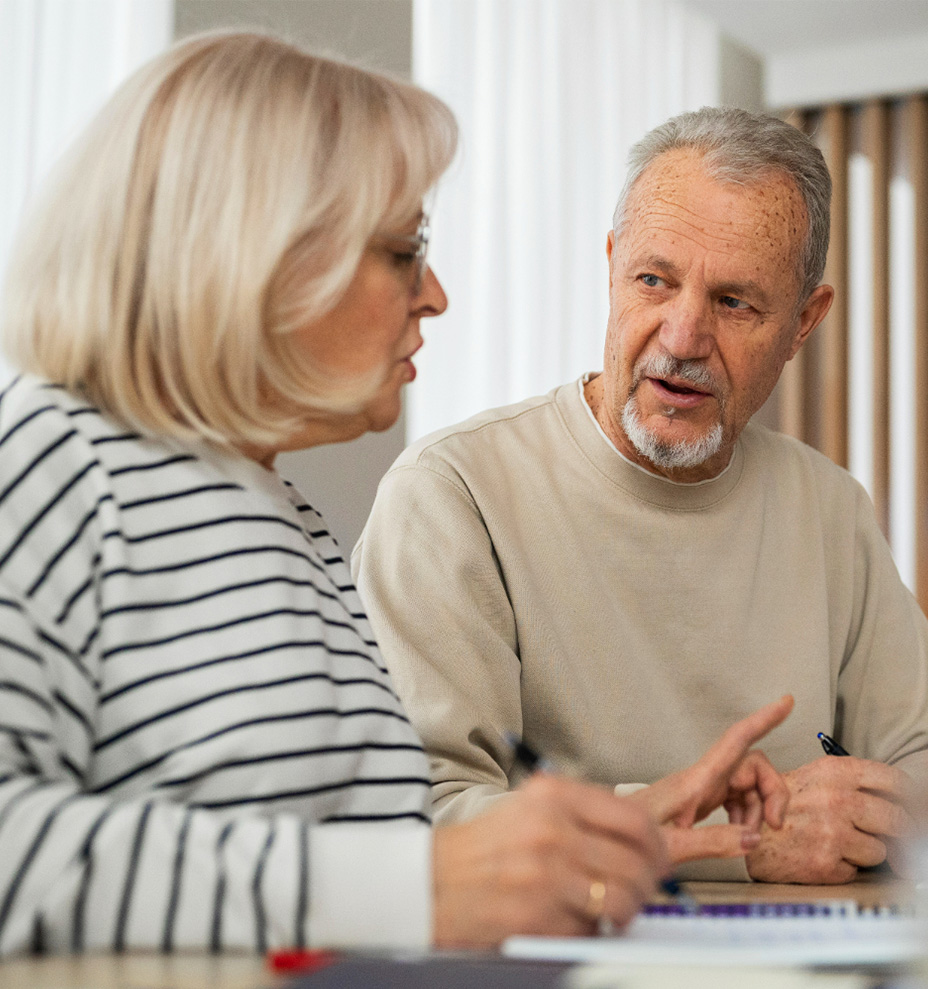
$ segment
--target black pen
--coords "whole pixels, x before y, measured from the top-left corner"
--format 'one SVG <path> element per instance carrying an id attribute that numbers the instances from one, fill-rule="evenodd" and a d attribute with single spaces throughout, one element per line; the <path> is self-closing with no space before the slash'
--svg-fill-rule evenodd
<path id="1" fill-rule="evenodd" d="M 556 769 L 551 762 L 538 754 L 534 749 L 511 732 L 505 734 L 506 741 L 512 750 L 516 761 L 526 772 L 531 773 L 538 771 L 542 771 L 554 773 Z"/>
<path id="2" fill-rule="evenodd" d="M 538 771 L 551 772 L 557 772 L 556 768 L 552 762 L 542 756 L 535 750 L 512 732 L 506 732 L 504 738 L 515 756 L 515 760 L 528 774 Z M 700 912 L 700 904 L 683 889 L 678 880 L 671 876 L 663 879 L 660 883 L 661 891 L 675 900 L 683 911 L 688 914 Z"/>
<path id="3" fill-rule="evenodd" d="M 843 748 L 840 744 L 827 734 L 819 732 L 817 736 L 826 754 L 834 756 L 850 756 L 850 753 Z"/>

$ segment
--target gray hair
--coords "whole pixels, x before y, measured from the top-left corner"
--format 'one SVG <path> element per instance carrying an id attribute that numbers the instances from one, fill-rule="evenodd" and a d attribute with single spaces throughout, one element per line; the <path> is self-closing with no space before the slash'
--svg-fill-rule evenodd
<path id="1" fill-rule="evenodd" d="M 807 210 L 808 228 L 798 263 L 800 283 L 800 302 L 804 302 L 823 277 L 830 233 L 831 178 L 820 150 L 801 131 L 777 118 L 732 107 L 704 107 L 674 117 L 649 132 L 633 146 L 629 154 L 627 177 L 613 217 L 613 226 L 617 239 L 623 224 L 631 191 L 645 170 L 661 155 L 671 150 L 691 148 L 702 153 L 708 173 L 718 180 L 746 184 L 759 181 L 772 172 L 782 172 L 795 182 Z"/>

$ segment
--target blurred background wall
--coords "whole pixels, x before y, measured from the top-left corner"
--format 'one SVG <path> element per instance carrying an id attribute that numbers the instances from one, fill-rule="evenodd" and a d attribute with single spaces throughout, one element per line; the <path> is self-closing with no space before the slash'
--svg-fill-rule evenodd
<path id="1" fill-rule="evenodd" d="M 0 268 L 28 198 L 58 151 L 127 72 L 176 37 L 211 28 L 252 26 L 280 32 L 306 45 L 421 81 L 448 100 L 462 124 L 462 150 L 435 201 L 433 265 L 452 299 L 448 313 L 426 325 L 426 346 L 417 359 L 421 375 L 407 391 L 406 413 L 391 431 L 349 444 L 284 455 L 278 465 L 325 515 L 346 552 L 358 537 L 380 477 L 408 440 L 488 406 L 514 401 L 599 366 L 607 303 L 604 245 L 629 143 L 673 112 L 708 103 L 800 111 L 807 126 L 819 128 L 818 106 L 879 99 L 893 111 L 897 101 L 928 89 L 928 2 L 924 0 L 526 0 L 0 0 L 0 132 L 11 139 L 0 141 Z M 917 520 L 915 455 L 905 437 L 896 441 L 897 490 L 904 494 L 894 548 L 904 556 Z M 846 372 L 844 404 L 864 411 L 855 436 L 868 428 L 870 404 L 860 403 L 853 376 L 871 373 L 871 355 L 858 347 Z M 905 365 L 915 359 L 911 340 L 895 356 L 892 376 L 901 394 L 915 379 Z M 914 236 L 903 235 L 896 255 L 912 260 Z M 776 402 L 761 415 L 778 425 L 782 411 Z M 919 323 L 918 305 L 910 318 L 896 305 L 896 321 Z M 888 417 L 898 424 L 911 415 L 905 405 Z M 914 582 L 914 559 L 903 568 Z M 858 322 L 873 322 L 859 306 Z"/>

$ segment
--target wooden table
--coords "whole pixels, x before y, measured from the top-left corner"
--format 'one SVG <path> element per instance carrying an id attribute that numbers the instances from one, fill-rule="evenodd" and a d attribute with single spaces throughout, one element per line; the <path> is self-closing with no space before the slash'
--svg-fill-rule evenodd
<path id="1" fill-rule="evenodd" d="M 0 963 L 0 986 L 4 989 L 276 989 L 280 989 L 284 980 L 270 971 L 262 958 L 249 955 L 227 955 L 182 954 L 167 956 L 145 953 L 128 953 L 120 956 L 104 955 L 12 959 Z M 910 902 L 912 895 L 911 885 L 882 875 L 873 875 L 844 886 L 806 886 L 763 884 L 696 882 L 685 884 L 687 891 L 703 902 L 742 902 L 750 900 L 783 902 L 834 899 L 853 899 L 867 906 Z"/>
<path id="2" fill-rule="evenodd" d="M 700 902 L 712 903 L 765 901 L 770 902 L 807 902 L 833 899 L 857 901 L 861 905 L 869 907 L 894 904 L 909 905 L 913 898 L 913 887 L 911 883 L 879 871 L 861 876 L 853 883 L 844 885 L 810 886 L 782 884 L 724 882 L 691 882 L 683 884 L 684 888 Z"/>
<path id="3" fill-rule="evenodd" d="M 281 984 L 281 980 L 268 970 L 263 959 L 253 955 L 229 955 L 179 954 L 168 956 L 144 953 L 128 953 L 121 955 L 93 955 L 14 959 L 0 962 L 0 985 L 5 989 L 258 989 Z"/>

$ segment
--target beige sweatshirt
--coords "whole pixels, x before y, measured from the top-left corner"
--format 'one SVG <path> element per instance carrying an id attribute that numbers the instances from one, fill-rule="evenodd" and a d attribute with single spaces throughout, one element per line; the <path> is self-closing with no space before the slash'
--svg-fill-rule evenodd
<path id="1" fill-rule="evenodd" d="M 353 555 L 352 568 L 387 664 L 430 757 L 436 820 L 466 819 L 508 788 L 515 773 L 504 733 L 513 731 L 565 769 L 606 785 L 651 782 L 694 761 L 733 721 L 788 691 L 796 696 L 795 712 L 762 745 L 776 766 L 785 771 L 823 756 L 816 732 L 832 733 L 853 755 L 899 764 L 928 780 L 928 621 L 901 582 L 865 491 L 845 472 L 811 448 L 751 423 L 743 432 L 728 468 L 712 481 L 681 485 L 648 473 L 621 456 L 601 431 L 575 382 L 514 406 L 489 411 L 407 448 L 383 480 L 370 518 Z M 745 877 L 744 863 L 719 867 L 713 875 Z"/>

